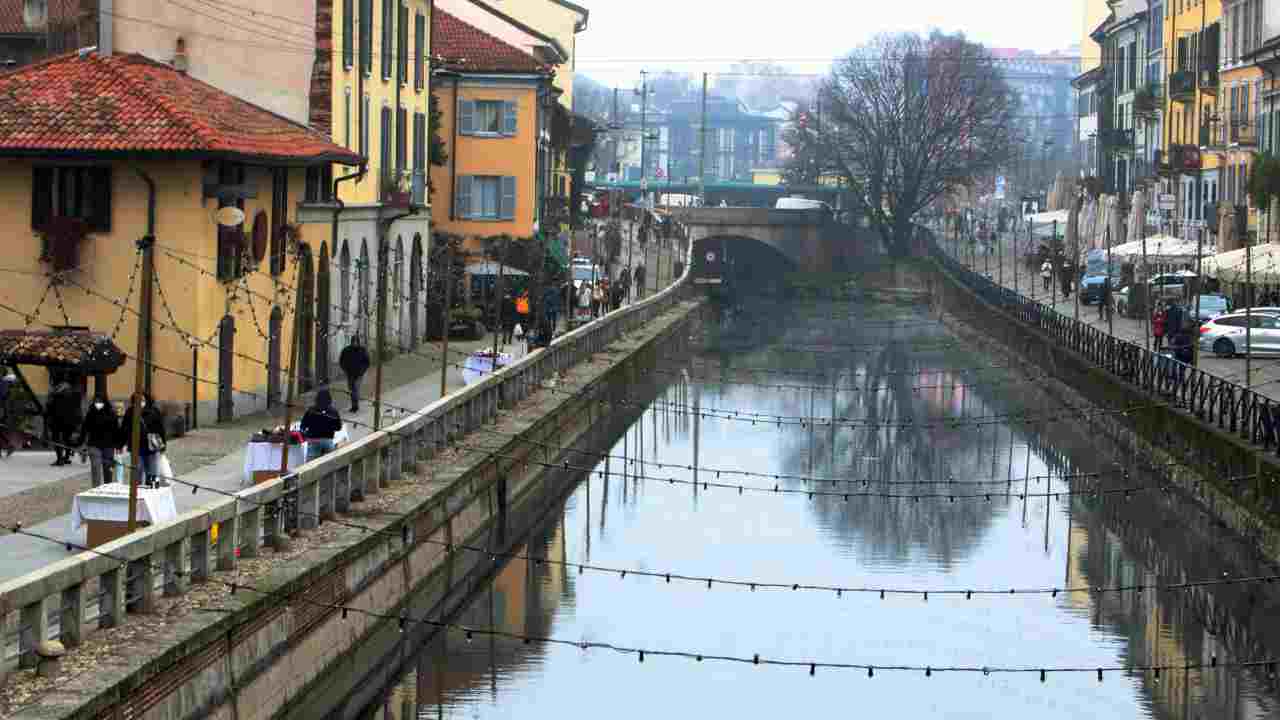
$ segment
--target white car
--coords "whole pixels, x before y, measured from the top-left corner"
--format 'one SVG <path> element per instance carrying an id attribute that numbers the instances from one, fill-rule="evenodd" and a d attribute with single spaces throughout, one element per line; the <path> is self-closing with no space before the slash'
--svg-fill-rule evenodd
<path id="1" fill-rule="evenodd" d="M 1201 324 L 1199 330 L 1199 347 L 1202 352 L 1212 352 L 1220 358 L 1229 358 L 1245 351 L 1253 355 L 1280 354 L 1280 312 L 1270 313 L 1254 309 L 1251 315 L 1238 311 L 1216 317 Z"/>

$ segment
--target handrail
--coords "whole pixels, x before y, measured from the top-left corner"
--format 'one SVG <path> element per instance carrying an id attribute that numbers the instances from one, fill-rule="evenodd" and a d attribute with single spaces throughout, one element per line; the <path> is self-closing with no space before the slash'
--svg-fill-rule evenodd
<path id="1" fill-rule="evenodd" d="M 96 619 L 98 629 L 122 624 L 133 607 L 147 609 L 159 590 L 168 595 L 184 594 L 191 580 L 207 579 L 214 570 L 233 570 L 241 557 L 253 557 L 262 544 L 274 542 L 293 527 L 315 528 L 326 515 L 347 511 L 353 498 L 399 477 L 406 468 L 444 447 L 458 431 L 468 432 L 480 424 L 495 420 L 500 409 L 516 404 L 537 390 L 544 380 L 604 350 L 609 344 L 674 306 L 691 291 L 692 245 L 685 247 L 684 273 L 650 297 L 620 308 L 555 339 L 551 344 L 368 435 L 297 468 L 285 476 L 244 489 L 164 523 L 148 527 L 94 549 L 64 558 L 42 569 L 0 583 L 0 612 L 19 611 L 19 627 L 7 627 L 0 640 L 6 648 L 14 646 L 12 634 L 16 631 L 18 655 L 0 658 L 0 675 L 33 658 L 35 648 L 42 640 L 60 637 L 71 646 L 80 642 Z M 454 488 L 445 488 L 427 503 L 432 506 L 447 501 Z M 83 592 L 86 583 L 96 582 L 101 591 L 91 597 Z M 220 538 L 216 544 L 212 538 L 215 524 Z"/>

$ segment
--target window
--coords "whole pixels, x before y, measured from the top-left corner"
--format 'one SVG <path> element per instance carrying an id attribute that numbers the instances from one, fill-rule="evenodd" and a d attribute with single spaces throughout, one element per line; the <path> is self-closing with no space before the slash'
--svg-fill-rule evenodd
<path id="1" fill-rule="evenodd" d="M 392 144 L 392 127 L 391 108 L 383 107 L 381 112 L 379 170 L 383 177 L 389 176 L 392 170 L 391 160 Z"/>
<path id="2" fill-rule="evenodd" d="M 1148 39 L 1147 46 L 1149 53 L 1162 49 L 1163 45 L 1163 8 L 1158 4 L 1154 4 L 1148 14 L 1149 21 L 1148 30 Z"/>
<path id="3" fill-rule="evenodd" d="M 426 115 L 421 113 L 415 113 L 413 121 L 413 168 L 418 171 L 426 172 L 426 144 L 425 140 L 426 120 Z"/>
<path id="4" fill-rule="evenodd" d="M 371 74 L 373 57 L 372 48 L 372 28 L 373 0 L 360 0 L 359 25 L 360 57 L 361 70 L 366 74 Z"/>
<path id="5" fill-rule="evenodd" d="M 1139 80 L 1137 68 L 1137 46 L 1136 42 L 1130 42 L 1127 57 L 1128 90 L 1132 90 L 1136 89 Z"/>
<path id="6" fill-rule="evenodd" d="M 517 105 L 513 102 L 482 100 L 460 100 L 458 110 L 459 133 L 466 135 L 494 135 L 513 136 L 517 134 Z"/>
<path id="7" fill-rule="evenodd" d="M 243 225 L 232 227 L 219 225 L 216 232 L 217 254 L 217 275 L 219 280 L 223 282 L 233 281 L 243 276 L 248 270 L 245 235 Z M 220 162 L 218 166 L 218 184 L 223 185 L 244 184 L 246 177 L 246 166 Z M 218 208 L 229 207 L 244 208 L 244 200 L 219 199 Z M 255 217 L 255 223 L 263 221 Z"/>
<path id="8" fill-rule="evenodd" d="M 352 149 L 352 107 L 351 88 L 347 87 L 344 94 L 344 111 L 345 119 L 344 146 L 348 149 Z"/>
<path id="9" fill-rule="evenodd" d="M 285 268 L 287 251 L 283 229 L 288 222 L 287 216 L 289 203 L 288 190 L 288 168 L 274 168 L 272 172 L 272 209 L 270 243 L 270 270 L 273 275 L 277 275 L 283 272 Z"/>
<path id="10" fill-rule="evenodd" d="M 44 228 L 54 218 L 73 218 L 83 220 L 91 232 L 109 232 L 111 228 L 111 169 L 107 167 L 34 167 L 32 194 L 32 229 Z"/>
<path id="11" fill-rule="evenodd" d="M 517 195 L 517 182 L 515 177 L 481 176 L 460 176 L 458 180 L 455 203 L 458 215 L 465 219 L 514 220 Z"/>
<path id="12" fill-rule="evenodd" d="M 409 77 L 409 66 L 408 61 L 409 45 L 408 6 L 400 5 L 398 9 L 397 41 L 399 80 L 402 84 L 407 84 Z"/>
<path id="13" fill-rule="evenodd" d="M 416 90 L 422 90 L 425 86 L 425 66 L 427 49 L 426 44 L 425 18 L 420 12 L 415 15 L 415 69 L 414 78 Z"/>
<path id="14" fill-rule="evenodd" d="M 392 74 L 394 37 L 394 11 L 396 0 L 382 0 L 381 26 L 381 73 L 384 80 L 389 79 Z"/>
<path id="15" fill-rule="evenodd" d="M 370 144 L 370 137 L 371 109 L 370 97 L 367 94 L 363 99 L 363 110 L 360 120 L 361 124 L 360 131 L 360 155 L 367 157 L 369 156 Z"/>
<path id="16" fill-rule="evenodd" d="M 306 171 L 305 202 L 310 203 L 328 203 L 332 198 L 332 184 L 333 178 L 332 165 L 324 163 L 324 165 L 308 167 Z"/>
<path id="17" fill-rule="evenodd" d="M 342 36 L 343 64 L 344 68 L 350 69 L 354 61 L 354 35 L 355 29 L 354 6 L 354 0 L 343 0 L 342 10 L 343 16 Z"/>
<path id="18" fill-rule="evenodd" d="M 407 127 L 407 110 L 403 107 L 396 110 L 396 136 L 395 140 L 396 148 L 396 167 L 397 171 L 404 171 L 407 167 L 407 142 L 408 138 Z"/>

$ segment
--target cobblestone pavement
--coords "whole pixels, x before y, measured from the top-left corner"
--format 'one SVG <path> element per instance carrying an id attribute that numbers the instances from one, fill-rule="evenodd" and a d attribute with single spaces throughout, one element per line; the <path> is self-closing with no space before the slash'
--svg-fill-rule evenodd
<path id="1" fill-rule="evenodd" d="M 1022 294 L 1054 308 L 1059 313 L 1111 332 L 1118 337 L 1151 348 L 1148 323 L 1145 318 L 1129 318 L 1115 314 L 1110 322 L 1098 316 L 1098 305 L 1085 305 L 1074 292 L 1068 299 L 1063 297 L 1060 287 L 1044 291 L 1038 268 L 1033 271 L 1024 262 L 1015 267 L 1012 241 L 1006 236 L 998 253 L 988 256 L 978 253 L 974 258 L 963 252 L 960 260 L 971 269 L 1011 288 L 1015 288 Z M 1252 361 L 1251 377 L 1253 389 L 1268 398 L 1280 401 L 1280 361 L 1274 358 L 1256 357 Z M 1205 354 L 1200 357 L 1199 366 L 1206 371 L 1242 386 L 1246 384 L 1246 363 L 1243 357 L 1224 359 Z"/>

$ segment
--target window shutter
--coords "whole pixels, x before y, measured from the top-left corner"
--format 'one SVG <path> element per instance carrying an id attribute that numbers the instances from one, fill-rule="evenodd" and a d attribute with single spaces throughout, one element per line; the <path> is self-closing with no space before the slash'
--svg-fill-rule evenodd
<path id="1" fill-rule="evenodd" d="M 470 100 L 459 100 L 458 108 L 459 124 L 459 133 L 466 135 L 474 134 L 475 114 L 475 102 Z"/>
<path id="2" fill-rule="evenodd" d="M 31 224 L 33 229 L 39 229 L 43 227 L 51 220 L 53 212 L 52 207 L 55 169 L 47 167 L 34 167 L 33 172 L 32 199 L 32 215 Z"/>
<path id="3" fill-rule="evenodd" d="M 501 197 L 499 209 L 499 218 L 505 220 L 510 220 L 514 219 L 516 203 L 516 177 L 512 176 L 504 176 L 501 180 Z"/>
<path id="4" fill-rule="evenodd" d="M 516 135 L 518 124 L 517 119 L 518 107 L 515 102 L 503 102 L 503 121 L 502 126 L 504 135 L 512 136 Z"/>
<path id="5" fill-rule="evenodd" d="M 393 32 L 394 18 L 393 0 L 383 0 L 381 16 L 382 25 L 380 37 L 382 46 L 381 51 L 381 74 L 383 79 L 389 79 L 392 75 L 393 52 L 394 36 Z"/>
<path id="6" fill-rule="evenodd" d="M 455 215 L 459 218 L 469 218 L 472 214 L 472 176 L 459 176 L 457 180 L 457 186 L 455 189 Z"/>
<path id="7" fill-rule="evenodd" d="M 409 65 L 408 61 L 409 51 L 409 28 L 408 24 L 409 14 L 407 6 L 402 5 L 398 4 L 397 31 L 399 82 L 407 83 L 409 79 Z"/>
<path id="8" fill-rule="evenodd" d="M 419 12 L 415 17 L 415 88 L 421 91 L 424 87 L 424 79 L 425 57 L 427 50 L 425 46 L 425 17 Z"/>
<path id="9" fill-rule="evenodd" d="M 372 32 L 373 0 L 360 0 L 359 34 L 361 63 L 361 72 L 371 73 L 373 56 L 372 47 Z"/>
<path id="10" fill-rule="evenodd" d="M 354 60 L 354 33 L 355 29 L 354 18 L 354 0 L 343 0 L 342 10 L 343 14 L 342 38 L 343 46 L 343 63 L 345 68 L 351 68 Z"/>
<path id="11" fill-rule="evenodd" d="M 91 230 L 97 232 L 107 232 L 111 231 L 112 207 L 112 172 L 110 167 L 95 168 L 90 171 L 90 185 L 88 190 L 93 194 L 92 204 L 93 208 L 92 215 L 86 219 Z"/>

